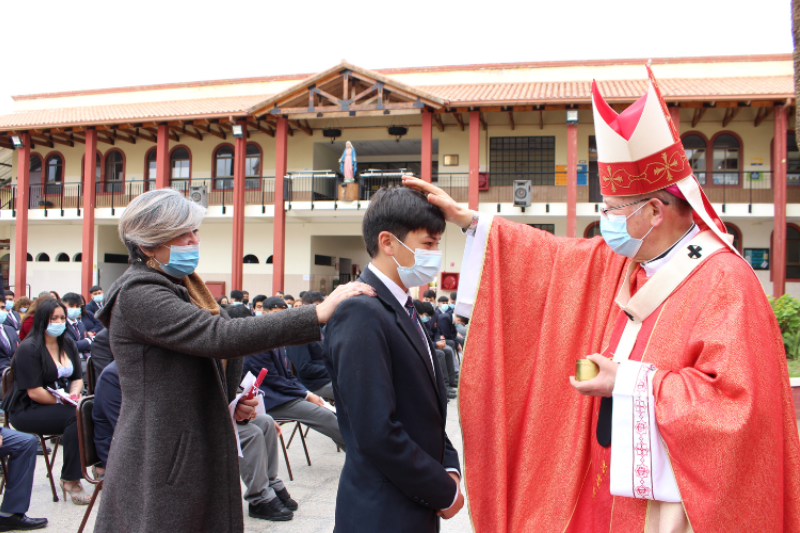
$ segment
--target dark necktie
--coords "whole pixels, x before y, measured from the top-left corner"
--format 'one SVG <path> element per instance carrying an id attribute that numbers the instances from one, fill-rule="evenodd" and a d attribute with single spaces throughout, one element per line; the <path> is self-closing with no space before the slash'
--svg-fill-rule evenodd
<path id="1" fill-rule="evenodd" d="M 14 312 L 9 312 L 8 316 L 10 318 L 14 328 L 16 329 L 20 329 L 19 328 L 18 322 L 17 322 L 13 313 Z"/>
<path id="2" fill-rule="evenodd" d="M 4 350 L 7 354 L 10 353 L 10 343 L 6 336 L 4 330 L 0 335 L 0 341 L 2 342 L 2 346 Z"/>

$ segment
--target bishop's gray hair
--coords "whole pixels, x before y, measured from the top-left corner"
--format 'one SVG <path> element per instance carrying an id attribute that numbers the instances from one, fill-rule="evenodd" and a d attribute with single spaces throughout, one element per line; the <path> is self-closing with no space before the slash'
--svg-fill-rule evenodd
<path id="1" fill-rule="evenodd" d="M 167 242 L 199 227 L 205 214 L 205 208 L 191 201 L 174 189 L 166 188 L 146 192 L 132 200 L 125 209 L 120 219 L 118 229 L 120 238 L 128 249 L 131 261 L 148 260 L 139 247 L 154 249 Z"/>

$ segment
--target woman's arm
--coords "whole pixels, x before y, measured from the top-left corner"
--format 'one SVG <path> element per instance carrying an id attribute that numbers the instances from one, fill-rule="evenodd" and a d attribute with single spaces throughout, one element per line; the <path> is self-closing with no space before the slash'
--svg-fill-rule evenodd
<path id="1" fill-rule="evenodd" d="M 56 398 L 52 394 L 42 387 L 37 387 L 35 388 L 31 388 L 26 391 L 28 395 L 31 399 L 37 403 L 47 405 L 57 404 Z"/>
<path id="2" fill-rule="evenodd" d="M 69 390 L 69 394 L 73 396 L 81 395 L 80 394 L 83 388 L 83 381 L 84 380 L 80 379 L 70 381 Z"/>

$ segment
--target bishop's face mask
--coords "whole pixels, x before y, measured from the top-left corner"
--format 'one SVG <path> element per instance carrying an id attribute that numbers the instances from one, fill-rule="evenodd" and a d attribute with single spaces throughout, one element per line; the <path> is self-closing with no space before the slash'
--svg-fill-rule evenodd
<path id="1" fill-rule="evenodd" d="M 646 204 L 646 203 L 626 217 L 623 215 L 617 215 L 608 212 L 601 214 L 600 221 L 600 228 L 603 239 L 615 253 L 630 258 L 634 258 L 638 252 L 642 245 L 643 241 L 652 230 L 653 226 L 641 239 L 631 237 L 627 229 L 627 219 L 639 212 Z"/>
<path id="2" fill-rule="evenodd" d="M 412 250 L 393 235 L 394 238 L 404 247 L 408 250 L 414 252 L 415 261 L 414 265 L 410 267 L 403 267 L 393 256 L 393 259 L 398 267 L 398 272 L 400 279 L 406 288 L 423 286 L 428 284 L 435 279 L 440 270 L 442 258 L 442 252 L 438 251 L 421 249 Z"/>

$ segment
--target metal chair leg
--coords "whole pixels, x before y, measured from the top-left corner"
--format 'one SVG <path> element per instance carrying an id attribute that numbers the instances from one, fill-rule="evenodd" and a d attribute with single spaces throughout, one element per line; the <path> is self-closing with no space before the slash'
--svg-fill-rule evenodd
<path id="1" fill-rule="evenodd" d="M 103 486 L 103 479 L 95 487 L 94 492 L 90 501 L 79 528 L 78 533 L 82 533 L 90 515 L 94 504 L 99 493 Z"/>
<path id="2" fill-rule="evenodd" d="M 297 422 L 296 423 L 290 436 L 288 443 L 286 447 L 288 449 L 291 445 L 291 444 L 300 424 L 301 423 Z"/>
<path id="3" fill-rule="evenodd" d="M 280 434 L 279 437 L 282 447 L 286 465 L 289 475 L 290 481 L 293 481 L 293 476 L 292 471 L 289 460 L 287 451 L 287 447 L 285 444 L 284 438 L 282 434 Z"/>
<path id="4" fill-rule="evenodd" d="M 47 446 L 46 441 L 43 435 L 38 435 L 43 449 L 43 456 L 45 460 L 48 479 L 49 479 L 53 496 L 53 501 L 58 502 L 59 500 L 52 473 L 53 464 L 60 440 L 60 438 L 56 439 L 53 451 L 53 456 L 51 462 L 50 454 L 47 450 Z"/>
<path id="5" fill-rule="evenodd" d="M 308 467 L 309 466 L 311 466 L 311 462 L 308 450 L 306 443 L 305 437 L 303 434 L 302 427 L 300 431 L 300 436 L 307 460 Z M 299 423 L 298 421 L 298 425 L 299 427 Z"/>

